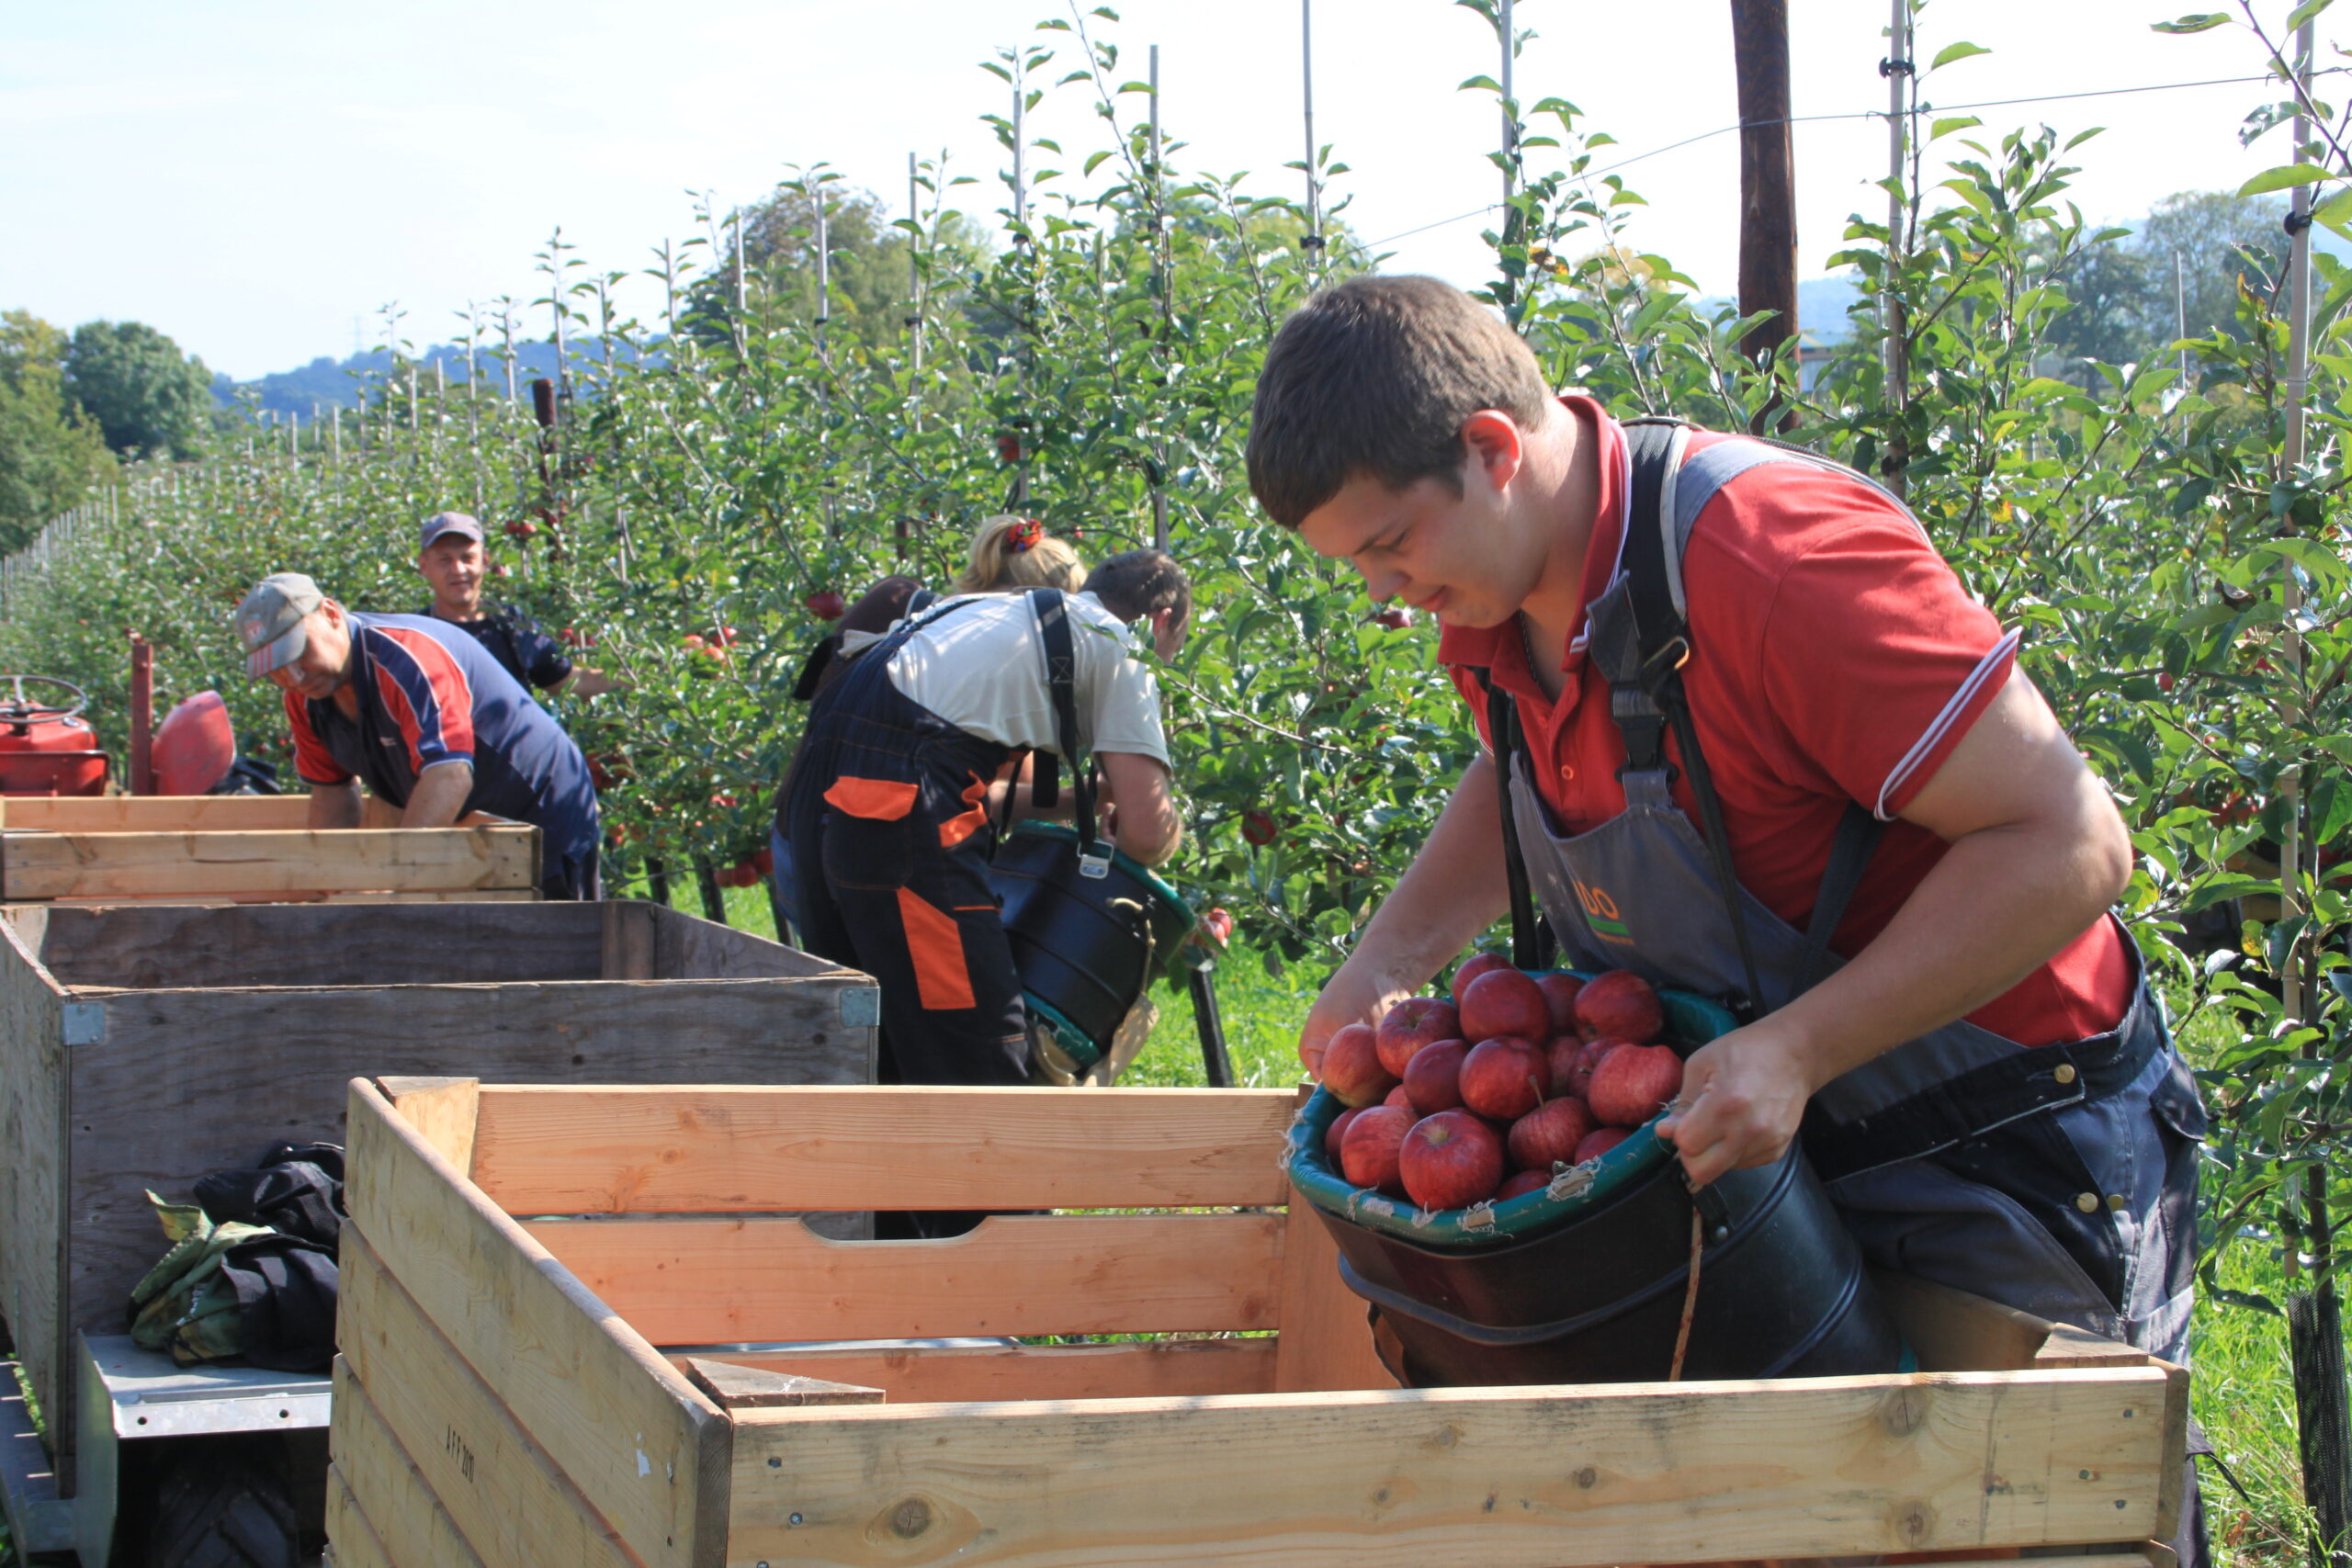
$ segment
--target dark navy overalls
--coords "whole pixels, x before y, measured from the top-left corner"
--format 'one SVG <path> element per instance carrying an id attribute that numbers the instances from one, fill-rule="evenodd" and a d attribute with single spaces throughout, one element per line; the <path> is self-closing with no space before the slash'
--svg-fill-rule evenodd
<path id="1" fill-rule="evenodd" d="M 917 628 L 971 602 L 953 601 L 865 649 L 815 701 L 785 812 L 797 874 L 803 942 L 808 951 L 870 974 L 881 984 L 881 1075 L 888 1083 L 1017 1086 L 1029 1081 L 1026 1022 L 1021 985 L 987 873 L 996 837 L 987 808 L 988 787 L 1012 750 L 960 729 L 904 696 L 889 680 L 888 663 Z"/>
<path id="2" fill-rule="evenodd" d="M 1962 1021 L 1902 1044 L 1826 1085 L 1813 1100 L 1802 1141 L 1830 1194 L 1873 1265 L 1927 1278 L 2133 1345 L 2180 1365 L 2188 1362 L 2197 1151 L 2206 1122 L 2190 1074 L 2175 1051 L 2133 948 L 2134 996 L 2118 1029 L 2089 1039 L 2030 1048 Z M 1523 744 L 1513 750 L 1507 788 L 1528 880 L 1570 968 L 1631 970 L 1657 984 L 1728 998 L 1747 992 L 1747 970 L 1707 841 L 1671 797 L 1658 710 L 1645 700 L 1630 572 L 1588 608 L 1589 655 L 1611 685 L 1612 713 L 1628 742 L 1624 812 L 1581 834 L 1565 835 L 1536 789 Z M 1863 478 L 1797 451 L 1744 438 L 1717 442 L 1686 457 L 1688 430 L 1678 426 L 1626 426 L 1623 529 L 1670 529 L 1661 543 L 1677 611 L 1681 610 L 1680 558 L 1699 513 L 1723 484 L 1760 464 L 1808 463 L 1869 485 Z M 1814 953 L 1801 933 L 1741 886 L 1736 891 L 1761 995 L 1750 998 L 1758 1014 L 1786 1005 L 1803 988 Z M 1664 493 L 1646 516 L 1635 503 L 1634 452 L 1666 444 Z"/>

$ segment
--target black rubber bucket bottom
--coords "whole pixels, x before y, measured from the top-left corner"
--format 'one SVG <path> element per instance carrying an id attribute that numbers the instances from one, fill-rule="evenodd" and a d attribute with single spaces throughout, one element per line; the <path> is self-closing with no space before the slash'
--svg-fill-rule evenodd
<path id="1" fill-rule="evenodd" d="M 1403 1381 L 1419 1387 L 1662 1381 L 1668 1377 L 1687 1293 L 1694 1208 L 1703 1229 L 1697 1302 L 1682 1375 L 1687 1381 L 1851 1375 L 1898 1371 L 1905 1361 L 1902 1337 L 1865 1275 L 1859 1248 L 1799 1150 L 1792 1149 L 1778 1165 L 1725 1175 L 1696 1204 L 1673 1159 L 1612 1201 L 1545 1233 L 1479 1248 L 1427 1249 L 1317 1208 L 1340 1246 L 1344 1282 L 1376 1306 L 1404 1349 Z"/>

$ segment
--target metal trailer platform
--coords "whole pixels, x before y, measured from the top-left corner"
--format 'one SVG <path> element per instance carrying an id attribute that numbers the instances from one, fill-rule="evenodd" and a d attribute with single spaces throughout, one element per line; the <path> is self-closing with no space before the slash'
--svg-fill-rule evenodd
<path id="1" fill-rule="evenodd" d="M 108 1562 L 119 1516 L 118 1488 L 123 1443 L 146 1439 L 313 1430 L 329 1425 L 332 1380 L 321 1375 L 280 1372 L 245 1366 L 176 1367 L 168 1355 L 139 1349 L 128 1337 L 79 1335 L 76 1494 L 70 1501 L 58 1497 L 54 1475 L 9 1373 L 8 1398 L 0 1399 L 0 1488 L 19 1557 L 71 1551 L 87 1566 Z"/>

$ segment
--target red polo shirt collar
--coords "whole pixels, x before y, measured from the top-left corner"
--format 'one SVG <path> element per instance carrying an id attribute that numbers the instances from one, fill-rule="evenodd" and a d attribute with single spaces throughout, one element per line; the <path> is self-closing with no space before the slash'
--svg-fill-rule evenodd
<path id="1" fill-rule="evenodd" d="M 1579 593 L 1580 604 L 1589 606 L 1607 591 L 1620 571 L 1624 533 L 1623 499 L 1629 487 L 1628 450 L 1623 431 L 1597 400 L 1580 393 L 1560 396 L 1560 407 L 1580 422 L 1582 438 L 1597 443 L 1600 460 L 1598 493 Z M 1533 680 L 1518 616 L 1487 628 L 1443 626 L 1438 659 L 1448 667 L 1488 669 L 1492 682 L 1514 694 L 1548 706 L 1552 703 Z M 1578 702 L 1586 636 L 1585 611 L 1579 610 L 1562 668 L 1566 674 L 1555 718 L 1564 717 Z"/>

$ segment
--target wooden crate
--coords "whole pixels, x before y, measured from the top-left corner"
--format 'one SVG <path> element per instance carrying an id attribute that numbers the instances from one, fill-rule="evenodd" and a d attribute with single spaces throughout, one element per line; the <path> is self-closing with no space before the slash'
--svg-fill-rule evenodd
<path id="1" fill-rule="evenodd" d="M 70 907 L 38 905 L 0 908 L 0 1306 L 57 1441 L 71 1444 L 74 1331 L 120 1333 L 127 1292 L 162 1252 L 163 1238 L 143 1190 L 181 1197 L 205 1170 L 251 1161 L 274 1139 L 342 1141 L 347 1085 L 354 1074 L 481 1073 L 537 1083 L 865 1083 L 871 1077 L 878 995 L 870 978 L 767 941 L 644 902 L 347 907 L 297 905 Z"/>
<path id="2" fill-rule="evenodd" d="M 331 1512 L 337 1562 L 404 1565 L 1113 1564 L 1521 1568 L 1900 1552 L 2084 1557 L 2110 1568 L 2164 1561 L 2183 1470 L 2187 1374 L 2131 1351 L 1932 1286 L 1901 1287 L 1894 1297 L 1928 1372 L 1807 1381 L 1399 1391 L 1380 1369 L 1320 1223 L 1288 1197 L 1275 1161 L 1295 1100 L 1285 1091 L 435 1087 L 411 1092 L 361 1081 L 351 1088 L 352 1224 L 345 1233 Z M 830 1243 L 768 1213 L 875 1206 L 1118 1211 L 1000 1215 L 952 1242 Z M 1161 1336 L 1122 1342 L 759 1349 L 778 1341 L 1117 1334 Z"/>
<path id="3" fill-rule="evenodd" d="M 400 829 L 397 812 L 371 797 L 362 828 L 317 831 L 308 827 L 309 796 L 117 796 L 97 797 L 0 797 L 0 901 L 262 900 L 368 898 L 372 901 L 441 900 L 450 898 L 536 899 L 539 875 L 538 829 L 479 813 L 444 829 Z"/>

